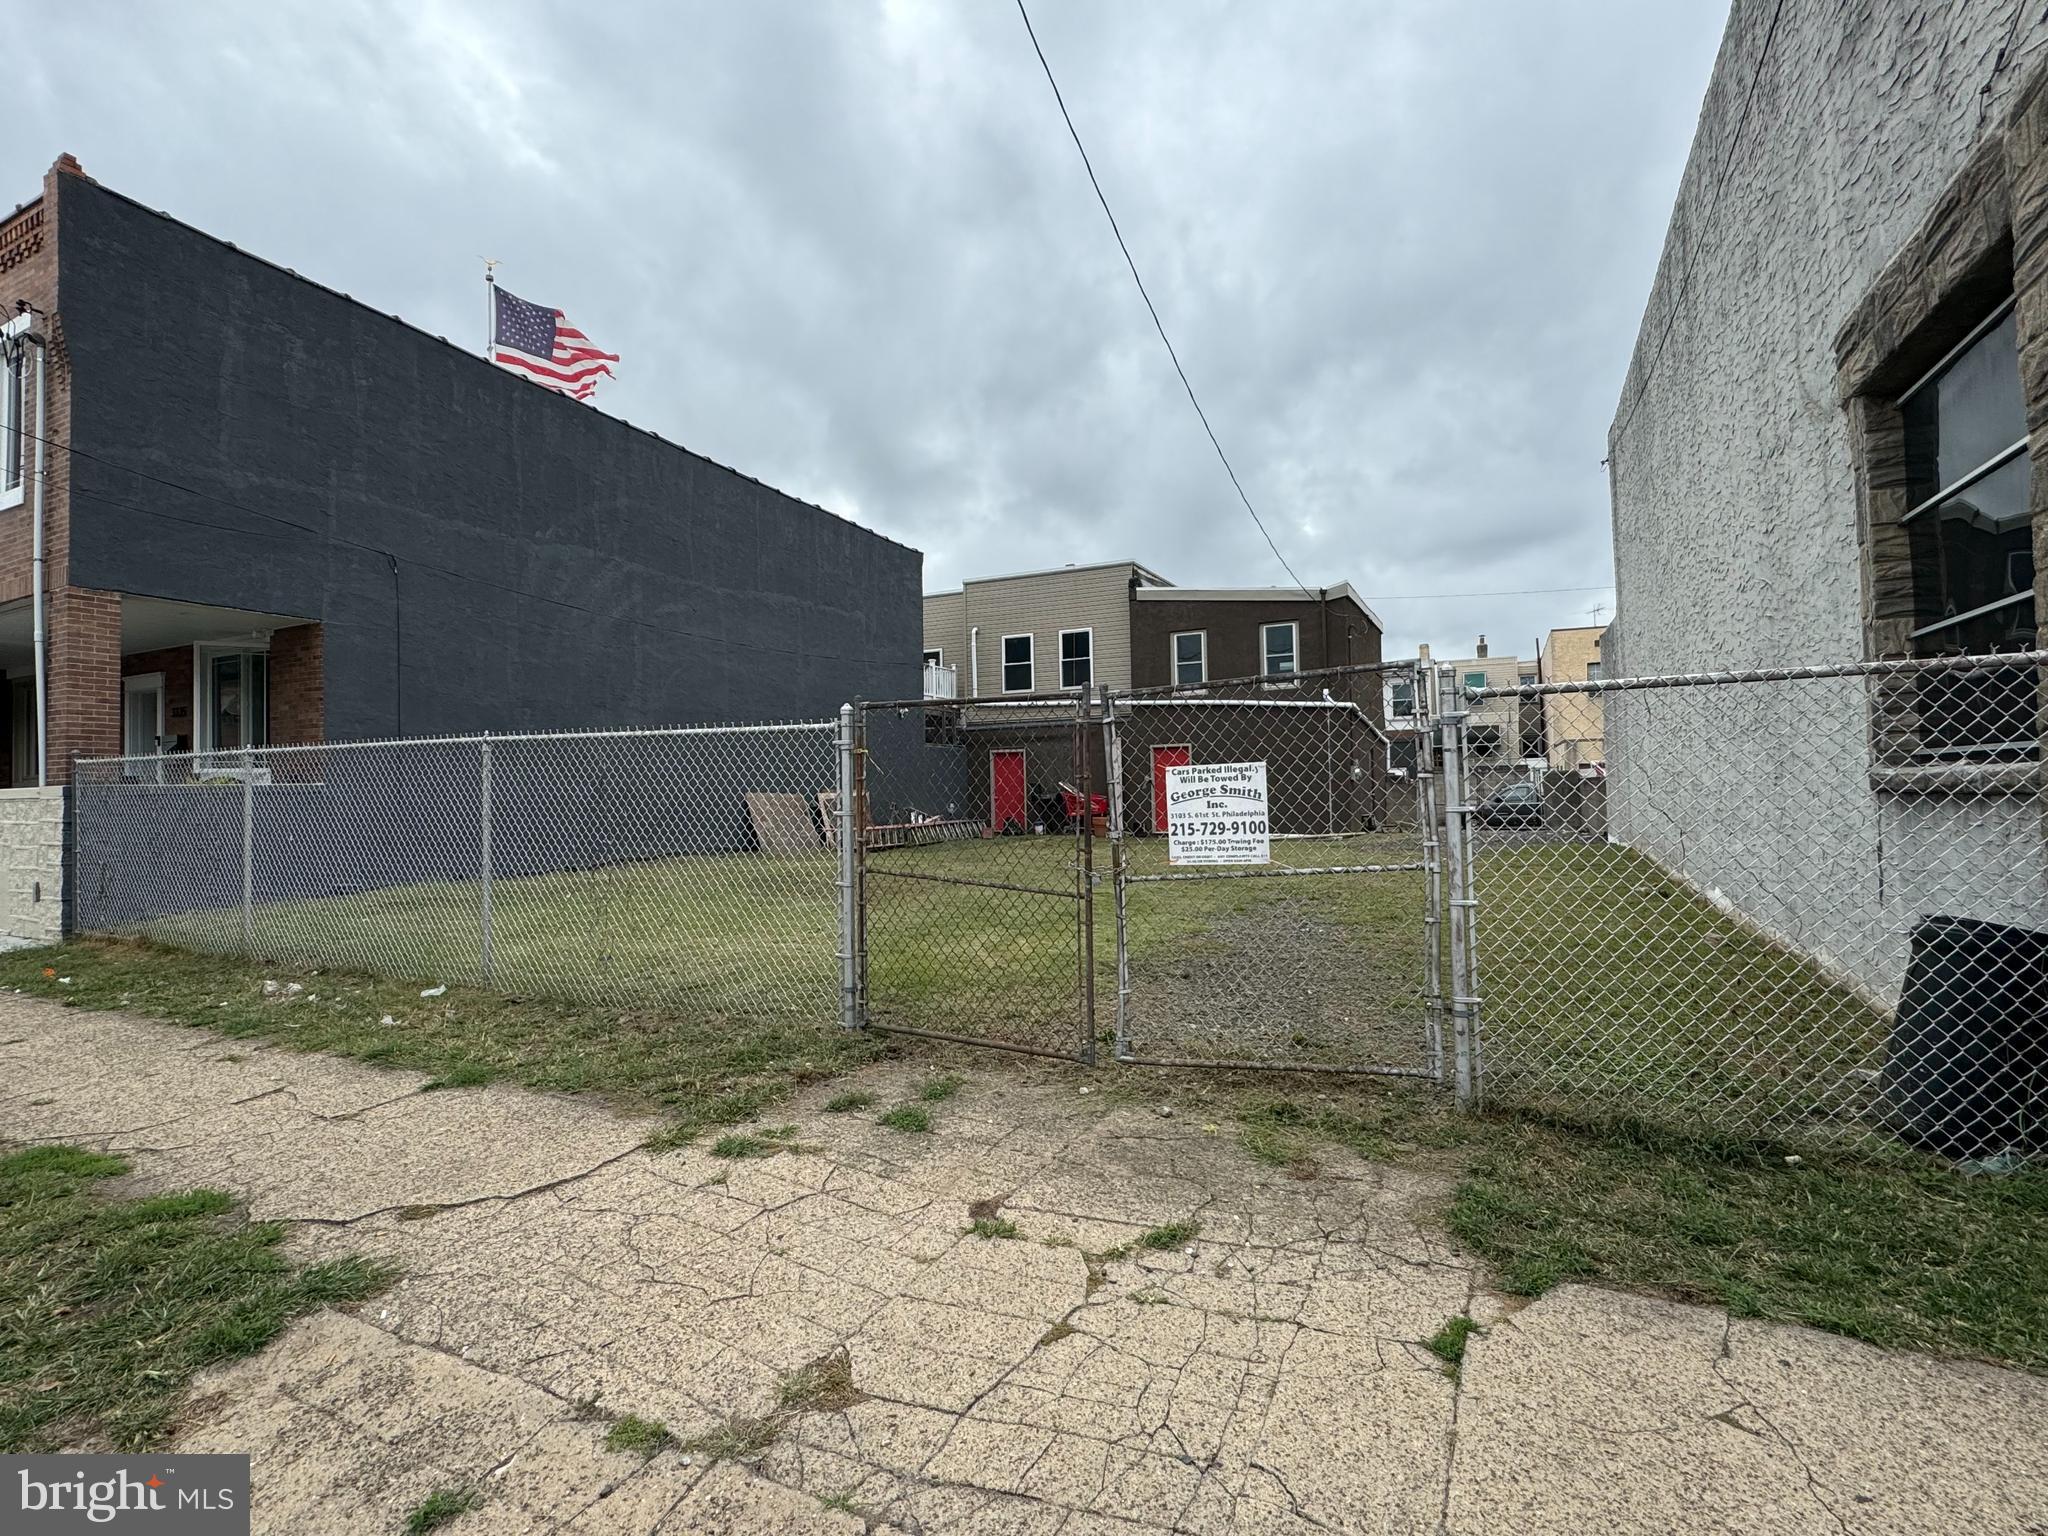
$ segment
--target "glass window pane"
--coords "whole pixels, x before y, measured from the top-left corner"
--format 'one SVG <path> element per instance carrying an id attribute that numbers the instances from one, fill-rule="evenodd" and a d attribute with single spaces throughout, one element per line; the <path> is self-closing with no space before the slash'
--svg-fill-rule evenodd
<path id="1" fill-rule="evenodd" d="M 4 383 L 4 395 L 0 395 L 0 430 L 4 430 L 4 460 L 0 460 L 0 489 L 11 490 L 22 483 L 24 455 L 22 431 L 24 360 L 18 353 L 6 363 Z"/>
<path id="2" fill-rule="evenodd" d="M 1484 688 L 1487 684 L 1486 673 L 1482 671 L 1469 671 L 1464 674 L 1464 683 L 1467 688 Z"/>
<path id="3" fill-rule="evenodd" d="M 1032 638 L 1027 635 L 1004 638 L 1003 646 L 1002 689 L 1007 692 L 1027 692 L 1033 687 Z"/>
<path id="4" fill-rule="evenodd" d="M 243 745 L 242 723 L 244 710 L 242 683 L 242 658 L 239 654 L 214 657 L 211 663 L 211 691 L 213 744 L 216 750 L 236 750 Z"/>
<path id="5" fill-rule="evenodd" d="M 1940 378 L 1924 386 L 1902 406 L 1906 440 L 1909 506 L 1918 504 L 2027 435 L 2026 416 L 2017 355 L 2016 314 L 2010 313 L 1953 363 Z"/>
<path id="6" fill-rule="evenodd" d="M 1092 635 L 1086 631 L 1063 633 L 1060 637 L 1061 667 L 1061 686 L 1065 688 L 1086 687 L 1092 680 Z"/>
<path id="7" fill-rule="evenodd" d="M 1178 633 L 1173 637 L 1174 657 L 1174 679 L 1177 684 L 1186 685 L 1198 684 L 1204 681 L 1204 638 L 1201 632 Z"/>
<path id="8" fill-rule="evenodd" d="M 1914 561 L 1916 628 L 1967 612 L 2033 588 L 2029 458 L 2023 455 L 1934 508 L 1920 514 L 1909 526 Z M 1945 636 L 1937 649 L 1952 653 L 1955 644 Z"/>
<path id="9" fill-rule="evenodd" d="M 1263 643 L 1265 663 L 1264 671 L 1269 674 L 1291 673 L 1296 670 L 1293 626 L 1289 623 L 1264 626 Z"/>

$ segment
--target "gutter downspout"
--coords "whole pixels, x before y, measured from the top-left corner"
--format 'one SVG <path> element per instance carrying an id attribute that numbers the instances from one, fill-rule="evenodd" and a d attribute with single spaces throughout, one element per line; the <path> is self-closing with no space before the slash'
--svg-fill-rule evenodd
<path id="1" fill-rule="evenodd" d="M 978 641 L 979 625 L 970 626 L 969 637 L 970 661 L 970 675 L 967 692 L 964 697 L 971 699 L 978 695 Z"/>
<path id="2" fill-rule="evenodd" d="M 37 743 L 37 780 L 39 787 L 47 786 L 47 646 L 45 561 L 46 347 L 43 337 L 31 331 L 29 338 L 36 347 L 36 416 L 34 462 L 32 567 L 33 571 L 33 633 Z"/>

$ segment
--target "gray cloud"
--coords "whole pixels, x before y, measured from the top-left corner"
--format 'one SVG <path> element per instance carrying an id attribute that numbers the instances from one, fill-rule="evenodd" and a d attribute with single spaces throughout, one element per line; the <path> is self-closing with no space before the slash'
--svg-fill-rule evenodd
<path id="1" fill-rule="evenodd" d="M 18 198 L 64 148 L 111 186 L 464 344 L 480 341 L 479 254 L 502 258 L 508 287 L 556 305 L 626 361 L 598 406 L 925 549 L 930 587 L 998 569 L 1132 555 L 1187 583 L 1284 581 L 1214 460 L 1117 255 L 1013 8 L 881 0 L 566 6 L 547 0 L 335 0 L 318 7 L 235 0 L 195 9 L 98 1 L 54 14 L 26 69 L 0 168 Z M 1412 602 L 1400 594 L 1575 586 L 1609 579 L 1604 439 L 1719 34 L 1720 4 L 1220 3 L 1037 1 L 1033 17 L 1119 218 L 1220 435 L 1290 562 L 1312 584 L 1349 579 L 1381 601 L 1393 649 L 1464 649 L 1478 630 L 1519 651 L 1609 594 Z"/>

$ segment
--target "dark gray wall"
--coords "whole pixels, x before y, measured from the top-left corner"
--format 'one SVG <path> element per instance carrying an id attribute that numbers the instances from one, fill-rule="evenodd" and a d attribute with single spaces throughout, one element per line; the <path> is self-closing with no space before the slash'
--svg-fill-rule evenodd
<path id="1" fill-rule="evenodd" d="M 75 585 L 313 618 L 325 624 L 328 738 L 818 716 L 855 697 L 904 697 L 918 692 L 922 633 L 921 554 L 565 398 L 78 178 L 60 177 L 59 295 L 74 390 L 71 579 Z M 192 488 L 198 496 L 138 477 L 134 469 Z"/>

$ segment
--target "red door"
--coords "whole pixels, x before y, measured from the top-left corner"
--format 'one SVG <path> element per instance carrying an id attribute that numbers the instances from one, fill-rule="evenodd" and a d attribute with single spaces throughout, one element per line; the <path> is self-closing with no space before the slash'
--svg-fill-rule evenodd
<path id="1" fill-rule="evenodd" d="M 1026 754 L 1021 748 L 991 751 L 990 762 L 992 800 L 992 828 L 1000 834 L 1014 826 L 1019 830 L 1029 830 L 1026 783 Z"/>
<path id="2" fill-rule="evenodd" d="M 1168 829 L 1166 770 L 1171 767 L 1189 765 L 1192 761 L 1191 747 L 1187 745 L 1152 746 L 1153 801 L 1154 805 L 1154 833 L 1165 834 Z"/>

